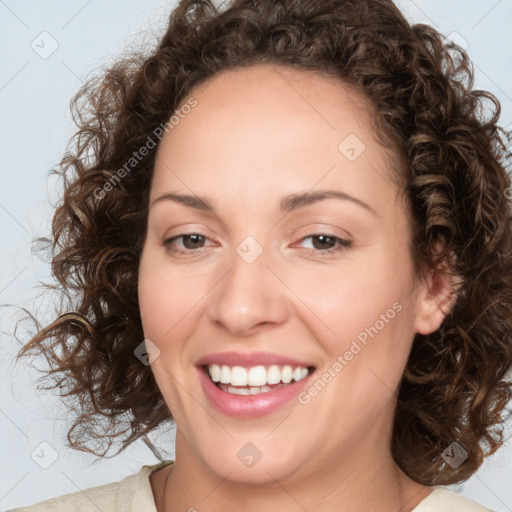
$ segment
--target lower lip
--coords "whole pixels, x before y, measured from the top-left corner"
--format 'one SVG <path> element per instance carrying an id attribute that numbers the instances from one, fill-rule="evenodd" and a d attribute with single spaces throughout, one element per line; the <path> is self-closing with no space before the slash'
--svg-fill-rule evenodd
<path id="1" fill-rule="evenodd" d="M 206 374 L 203 368 L 198 368 L 199 376 L 202 386 L 206 395 L 212 404 L 221 412 L 229 416 L 240 418 L 254 418 L 263 416 L 276 411 L 293 399 L 296 398 L 304 387 L 306 382 L 312 374 L 301 380 L 273 390 L 255 395 L 237 395 L 226 392 L 217 387 Z"/>

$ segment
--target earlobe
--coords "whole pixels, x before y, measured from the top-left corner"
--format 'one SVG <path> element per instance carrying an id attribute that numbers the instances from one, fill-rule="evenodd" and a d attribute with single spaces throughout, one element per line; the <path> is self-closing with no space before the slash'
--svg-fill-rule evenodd
<path id="1" fill-rule="evenodd" d="M 436 331 L 441 325 L 444 319 L 452 310 L 456 302 L 458 289 L 456 276 L 448 273 L 432 270 L 423 282 L 418 300 L 418 311 L 416 321 L 416 329 L 418 333 L 426 335 Z"/>

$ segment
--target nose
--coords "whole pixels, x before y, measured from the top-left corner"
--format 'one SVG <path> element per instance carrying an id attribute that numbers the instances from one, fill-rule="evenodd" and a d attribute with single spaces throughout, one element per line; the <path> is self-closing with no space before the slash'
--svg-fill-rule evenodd
<path id="1" fill-rule="evenodd" d="M 235 254 L 232 268 L 218 284 L 209 298 L 207 313 L 210 321 L 235 336 L 249 336 L 259 330 L 285 323 L 289 315 L 289 303 L 284 286 L 267 267 L 262 256 L 252 263 L 248 263 L 242 258 Z"/>

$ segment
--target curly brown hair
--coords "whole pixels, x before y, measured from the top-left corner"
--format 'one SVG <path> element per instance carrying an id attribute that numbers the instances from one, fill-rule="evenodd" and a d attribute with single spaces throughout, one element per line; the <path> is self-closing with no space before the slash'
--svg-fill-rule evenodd
<path id="1" fill-rule="evenodd" d="M 72 100 L 72 112 L 78 129 L 57 172 L 64 182 L 64 195 L 56 210 L 52 223 L 53 267 L 57 292 L 68 299 L 68 307 L 49 325 L 39 330 L 17 356 L 42 353 L 50 365 L 48 372 L 64 397 L 78 400 L 77 416 L 67 436 L 70 447 L 100 455 L 100 450 L 89 447 L 94 440 L 110 445 L 117 436 L 124 436 L 122 449 L 172 418 L 149 367 L 134 356 L 134 349 L 144 340 L 137 295 L 138 266 L 146 232 L 149 193 L 156 150 L 131 163 L 128 171 L 125 165 L 170 118 L 198 84 L 226 69 L 265 63 L 291 66 L 334 76 L 357 89 L 374 106 L 376 130 L 404 163 L 403 191 L 411 205 L 413 233 L 411 251 L 418 270 L 437 268 L 445 264 L 458 279 L 458 299 L 439 330 L 429 335 L 416 335 L 399 390 L 392 447 L 395 462 L 415 481 L 427 485 L 452 484 L 468 478 L 503 442 L 504 413 L 512 392 L 507 373 L 512 364 L 512 264 L 510 180 L 505 168 L 510 159 L 509 134 L 498 126 L 501 105 L 493 95 L 473 89 L 473 70 L 466 53 L 431 27 L 423 24 L 410 25 L 391 0 L 234 0 L 222 9 L 209 0 L 182 0 L 171 15 L 167 31 L 151 55 L 130 54 L 88 81 Z M 456 469 L 449 468 L 440 454 L 455 440 L 467 451 L 467 459 Z"/>

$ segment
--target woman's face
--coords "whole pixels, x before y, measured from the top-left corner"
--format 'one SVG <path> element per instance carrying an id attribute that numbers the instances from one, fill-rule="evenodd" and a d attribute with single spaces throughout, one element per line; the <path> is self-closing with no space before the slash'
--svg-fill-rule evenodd
<path id="1" fill-rule="evenodd" d="M 338 465 L 340 460 L 356 464 L 375 464 L 388 456 L 396 392 L 415 333 L 433 328 L 425 313 L 426 285 L 415 281 L 410 251 L 409 215 L 397 193 L 390 155 L 374 138 L 367 104 L 340 82 L 314 73 L 264 65 L 222 73 L 194 90 L 192 105 L 160 142 L 151 189 L 147 236 L 140 264 L 139 297 L 144 332 L 155 357 L 151 368 L 178 427 L 177 452 L 213 472 L 240 482 L 267 482 Z"/>

